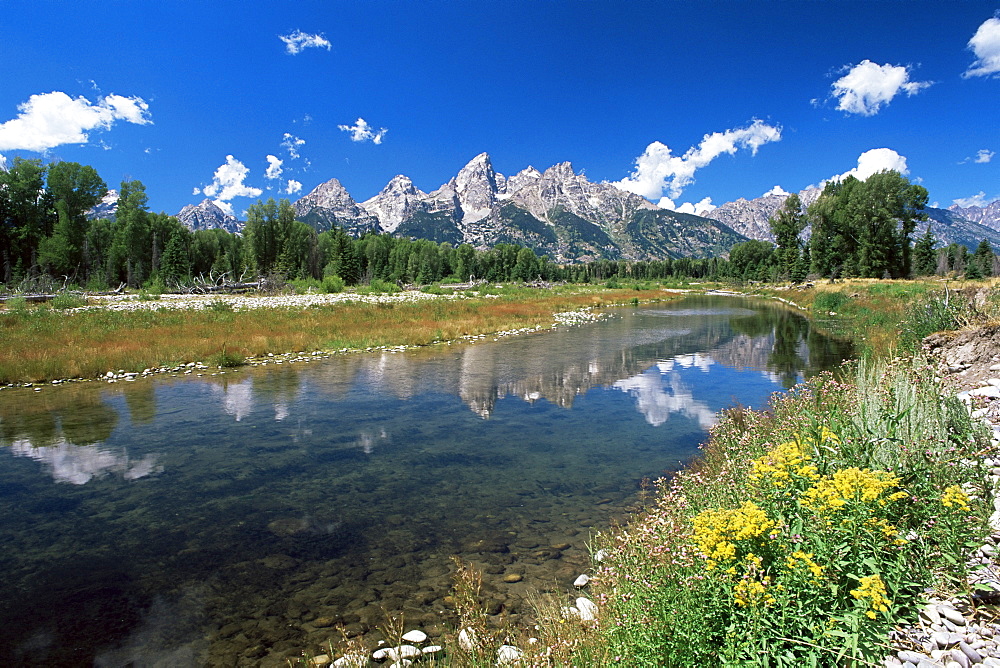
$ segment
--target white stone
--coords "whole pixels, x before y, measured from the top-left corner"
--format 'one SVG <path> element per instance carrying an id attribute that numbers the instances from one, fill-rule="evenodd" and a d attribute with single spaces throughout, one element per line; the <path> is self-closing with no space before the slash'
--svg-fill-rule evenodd
<path id="1" fill-rule="evenodd" d="M 422 648 L 422 653 L 427 656 L 437 655 L 443 652 L 443 647 L 439 645 L 430 645 Z"/>
<path id="2" fill-rule="evenodd" d="M 395 648 L 397 657 L 404 659 L 410 659 L 422 656 L 422 653 L 420 649 L 411 645 L 402 645 L 397 648 Z"/>
<path id="3" fill-rule="evenodd" d="M 584 621 L 592 621 L 596 620 L 598 611 L 597 605 L 590 600 L 584 597 L 580 597 L 576 599 L 576 608 L 578 609 L 580 619 Z"/>
<path id="4" fill-rule="evenodd" d="M 609 556 L 607 550 L 602 549 L 595 553 L 593 557 L 595 562 L 603 562 Z"/>
<path id="5" fill-rule="evenodd" d="M 458 645 L 464 650 L 468 652 L 474 651 L 478 642 L 477 636 L 473 630 L 468 628 L 464 628 L 460 630 L 458 637 Z"/>
<path id="6" fill-rule="evenodd" d="M 401 636 L 402 640 L 412 643 L 420 643 L 424 642 L 427 638 L 427 634 L 419 630 L 412 630 Z"/>
<path id="7" fill-rule="evenodd" d="M 590 581 L 590 577 L 586 574 L 582 574 L 572 583 L 576 587 L 583 587 L 587 585 Z"/>
<path id="8" fill-rule="evenodd" d="M 982 387 L 971 390 L 968 393 L 969 396 L 975 396 L 993 398 L 1000 398 L 1000 387 L 990 385 L 988 386 Z"/>
<path id="9" fill-rule="evenodd" d="M 519 661 L 523 655 L 523 652 L 517 647 L 510 645 L 501 645 L 497 653 L 497 662 L 501 665 L 505 665 Z"/>
<path id="10" fill-rule="evenodd" d="M 335 660 L 332 665 L 336 668 L 363 668 L 369 664 L 366 657 L 362 655 L 345 655 Z"/>

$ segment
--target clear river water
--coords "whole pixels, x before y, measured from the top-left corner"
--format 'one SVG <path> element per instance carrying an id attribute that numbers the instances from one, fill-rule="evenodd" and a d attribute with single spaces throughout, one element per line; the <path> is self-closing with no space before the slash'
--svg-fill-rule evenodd
<path id="1" fill-rule="evenodd" d="M 613 309 L 604 321 L 515 337 L 407 351 L 348 354 L 307 363 L 284 363 L 200 376 L 160 377 L 110 384 L 96 382 L 0 391 L 0 666 L 189 666 L 284 665 L 282 657 L 345 632 L 375 642 L 387 615 L 403 615 L 407 626 L 440 636 L 451 620 L 447 599 L 455 554 L 482 570 L 488 612 L 522 623 L 530 616 L 532 591 L 571 592 L 573 580 L 591 563 L 588 548 L 592 535 L 627 517 L 651 481 L 678 469 L 692 457 L 722 410 L 736 405 L 764 407 L 768 396 L 851 356 L 851 344 L 819 334 L 807 319 L 779 305 L 733 297 L 701 296 L 648 306 Z"/>

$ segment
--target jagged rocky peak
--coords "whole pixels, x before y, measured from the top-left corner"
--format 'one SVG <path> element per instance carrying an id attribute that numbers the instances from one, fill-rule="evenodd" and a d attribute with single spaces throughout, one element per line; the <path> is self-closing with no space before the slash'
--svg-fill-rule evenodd
<path id="1" fill-rule="evenodd" d="M 506 179 L 494 170 L 489 155 L 484 152 L 475 157 L 459 171 L 450 184 L 458 198 L 462 213 L 462 222 L 466 224 L 478 221 L 488 216 L 493 210 L 500 194 L 506 193 Z"/>
<path id="2" fill-rule="evenodd" d="M 225 212 L 210 199 L 206 198 L 198 205 L 186 205 L 177 215 L 177 219 L 189 229 L 193 231 L 213 229 L 223 229 L 231 233 L 241 232 L 243 225 L 237 218 Z"/>
<path id="3" fill-rule="evenodd" d="M 411 179 L 404 175 L 398 175 L 392 178 L 379 194 L 362 203 L 361 208 L 378 219 L 381 228 L 386 232 L 394 232 L 400 224 L 412 216 L 416 212 L 427 208 L 425 201 L 427 195 L 415 187 Z"/>
<path id="4" fill-rule="evenodd" d="M 1000 199 L 983 206 L 973 205 L 965 208 L 955 203 L 946 209 L 966 219 L 979 224 L 996 230 L 1000 230 Z"/>
<path id="5" fill-rule="evenodd" d="M 306 195 L 295 202 L 294 207 L 297 215 L 304 215 L 314 208 L 320 208 L 339 215 L 344 215 L 352 217 L 362 216 L 365 212 L 360 208 L 338 179 L 334 178 L 319 185 Z"/>
<path id="6" fill-rule="evenodd" d="M 529 166 L 507 180 L 507 187 L 508 193 L 528 187 L 539 180 L 543 176 L 534 166 Z"/>
<path id="7" fill-rule="evenodd" d="M 114 220 L 116 215 L 119 196 L 118 190 L 113 189 L 109 189 L 98 204 L 86 212 L 86 216 L 88 220 L 103 219 Z"/>

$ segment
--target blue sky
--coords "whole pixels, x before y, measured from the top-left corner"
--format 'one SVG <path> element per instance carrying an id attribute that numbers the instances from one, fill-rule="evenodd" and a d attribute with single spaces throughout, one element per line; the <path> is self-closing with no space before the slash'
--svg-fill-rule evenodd
<path id="1" fill-rule="evenodd" d="M 930 191 L 931 203 L 989 202 L 1000 195 L 1000 2 L 563 2 L 555 1 L 240 2 L 0 0 L 0 156 L 0 165 L 16 156 L 92 164 L 113 188 L 125 177 L 145 183 L 151 209 L 172 214 L 208 195 L 239 215 L 259 197 L 298 197 L 334 176 L 360 201 L 375 195 L 394 174 L 406 174 L 425 192 L 438 188 L 479 152 L 487 152 L 504 175 L 569 161 L 592 180 L 614 182 L 674 209 L 755 197 L 777 186 L 793 192 L 861 167 L 861 175 L 882 167 L 903 167 Z"/>

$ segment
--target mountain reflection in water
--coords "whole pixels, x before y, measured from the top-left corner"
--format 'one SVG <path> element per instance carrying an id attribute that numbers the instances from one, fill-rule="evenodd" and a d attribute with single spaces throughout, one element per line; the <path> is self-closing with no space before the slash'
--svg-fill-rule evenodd
<path id="1" fill-rule="evenodd" d="M 165 377 L 113 384 L 89 383 L 0 394 L 0 557 L 0 665 L 147 665 L 168 656 L 173 665 L 279 665 L 284 654 L 337 636 L 336 624 L 375 642 L 384 613 L 405 614 L 407 621 L 434 632 L 447 622 L 450 556 L 457 555 L 484 571 L 484 596 L 493 611 L 527 622 L 531 588 L 565 588 L 588 565 L 587 538 L 633 505 L 641 480 L 675 470 L 692 456 L 720 410 L 737 404 L 762 406 L 768 395 L 850 356 L 850 344 L 818 334 L 806 319 L 784 308 L 739 298 L 694 297 L 649 308 L 616 309 L 607 321 L 514 338 L 409 351 L 343 355 L 307 364 L 286 363 L 218 375 Z M 502 579 L 511 572 L 524 578 L 514 585 Z"/>

